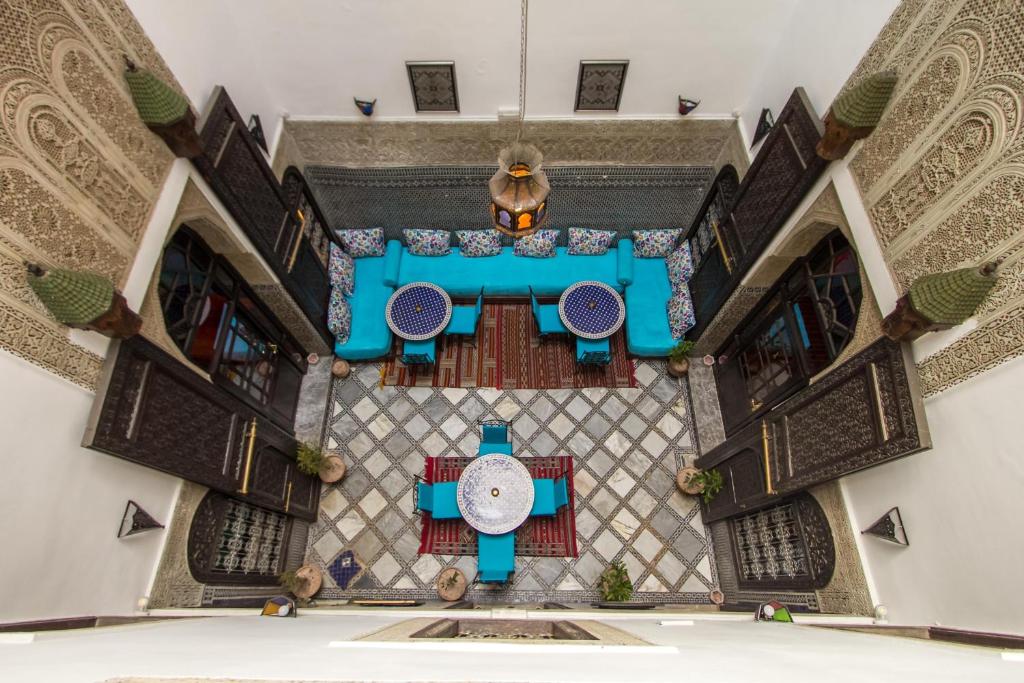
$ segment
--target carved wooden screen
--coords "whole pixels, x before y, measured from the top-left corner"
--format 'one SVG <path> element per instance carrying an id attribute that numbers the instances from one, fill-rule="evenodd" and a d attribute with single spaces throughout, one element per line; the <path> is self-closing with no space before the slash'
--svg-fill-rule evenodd
<path id="1" fill-rule="evenodd" d="M 197 168 L 253 243 L 263 258 L 271 265 L 282 284 L 327 343 L 333 344 L 333 340 L 326 327 L 326 313 L 329 296 L 329 285 L 326 264 L 317 257 L 316 250 L 305 236 L 306 221 L 298 216 L 291 206 L 258 145 L 252 137 L 226 91 L 218 86 L 201 125 L 200 138 L 204 153 L 193 160 Z M 318 209 L 315 214 L 322 217 Z"/>
<path id="2" fill-rule="evenodd" d="M 715 277 L 711 272 L 691 282 L 691 291 L 698 324 L 686 335 L 691 339 L 698 339 L 716 313 L 824 170 L 828 163 L 816 155 L 815 146 L 825 130 L 802 88 L 796 88 L 764 142 L 735 195 L 728 216 L 723 219 L 718 228 L 722 243 L 724 264 Z M 702 214 L 697 219 L 698 224 L 706 217 Z"/>
<path id="3" fill-rule="evenodd" d="M 776 501 L 778 495 L 796 492 L 887 461 L 915 453 L 931 446 L 914 366 L 906 348 L 883 337 L 815 383 L 803 389 L 768 414 L 744 428 L 698 460 L 699 468 L 718 468 L 726 482 L 722 492 L 709 504 L 709 522 Z"/>
<path id="4" fill-rule="evenodd" d="M 82 445 L 175 475 L 236 497 L 309 520 L 315 520 L 319 493 L 319 479 L 299 472 L 295 464 L 296 440 L 229 394 L 142 337 L 138 336 L 114 344 L 104 369 L 104 377 Z"/>

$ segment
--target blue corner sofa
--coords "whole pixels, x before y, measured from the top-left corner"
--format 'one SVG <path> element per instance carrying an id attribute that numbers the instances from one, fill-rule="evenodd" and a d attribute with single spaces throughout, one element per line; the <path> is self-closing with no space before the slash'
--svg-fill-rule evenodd
<path id="1" fill-rule="evenodd" d="M 336 344 L 335 355 L 350 360 L 365 360 L 383 357 L 392 350 L 393 337 L 384 317 L 386 303 L 397 287 L 417 281 L 433 282 L 455 297 L 476 297 L 483 287 L 484 296 L 528 297 L 531 288 L 538 296 L 558 296 L 571 285 L 582 280 L 598 280 L 624 294 L 627 313 L 625 325 L 629 352 L 641 356 L 665 356 L 676 343 L 669 330 L 666 307 L 671 292 L 664 258 L 634 258 L 632 240 L 622 239 L 604 255 L 569 255 L 566 247 L 557 247 L 554 258 L 515 257 L 512 247 L 506 247 L 496 256 L 466 258 L 456 246 L 446 256 L 420 256 L 412 254 L 396 240 L 387 241 L 384 256 L 355 258 L 355 284 L 353 297 L 348 297 L 352 313 L 350 337 L 344 344 Z"/>

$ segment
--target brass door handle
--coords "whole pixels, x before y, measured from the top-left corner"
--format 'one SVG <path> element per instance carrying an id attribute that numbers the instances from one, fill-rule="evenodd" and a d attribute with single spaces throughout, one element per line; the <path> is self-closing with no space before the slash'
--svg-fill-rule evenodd
<path id="1" fill-rule="evenodd" d="M 285 501 L 284 508 L 284 512 L 286 513 L 289 511 L 291 494 L 292 494 L 293 482 L 289 482 L 288 484 Z"/>
<path id="2" fill-rule="evenodd" d="M 767 420 L 762 420 L 762 437 L 764 464 L 766 483 L 766 493 L 773 496 L 775 493 L 772 483 L 769 446 L 768 427 Z"/>
<path id="3" fill-rule="evenodd" d="M 731 274 L 732 270 L 731 260 L 727 252 L 717 221 L 712 221 L 711 225 L 720 253 L 724 265 L 728 273 Z"/>
<path id="4" fill-rule="evenodd" d="M 297 232 L 294 245 L 287 266 L 287 271 L 290 272 L 294 267 L 305 231 L 306 221 L 304 214 L 301 210 L 297 210 L 296 213 L 300 220 L 300 225 Z"/>
<path id="5" fill-rule="evenodd" d="M 249 491 L 249 482 L 254 451 L 257 428 L 257 418 L 253 417 L 249 432 L 249 439 L 241 489 L 239 490 L 239 494 L 244 495 L 248 495 Z"/>

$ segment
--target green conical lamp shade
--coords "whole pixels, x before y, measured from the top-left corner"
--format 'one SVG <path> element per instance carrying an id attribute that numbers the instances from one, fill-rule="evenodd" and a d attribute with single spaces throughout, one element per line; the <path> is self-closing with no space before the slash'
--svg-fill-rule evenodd
<path id="1" fill-rule="evenodd" d="M 867 128 L 877 126 L 899 78 L 895 72 L 888 71 L 873 74 L 837 97 L 831 108 L 833 115 L 843 124 L 851 128 Z"/>
<path id="2" fill-rule="evenodd" d="M 188 101 L 179 93 L 164 83 L 152 73 L 143 69 L 133 69 L 129 67 L 124 74 L 134 103 L 143 122 L 149 125 L 161 126 L 174 123 L 182 119 L 189 110 Z"/>
<path id="3" fill-rule="evenodd" d="M 27 274 L 27 282 L 44 305 L 58 321 L 65 324 L 82 325 L 94 320 L 108 311 L 111 307 L 114 294 L 114 286 L 108 279 L 96 274 L 59 269 L 47 270 L 44 275 Z"/>
<path id="4" fill-rule="evenodd" d="M 965 268 L 953 271 L 924 276 L 918 279 L 910 286 L 909 297 L 913 308 L 932 322 L 945 325 L 958 325 L 972 316 L 984 300 L 996 282 L 994 269 L 985 270 L 981 268 Z"/>

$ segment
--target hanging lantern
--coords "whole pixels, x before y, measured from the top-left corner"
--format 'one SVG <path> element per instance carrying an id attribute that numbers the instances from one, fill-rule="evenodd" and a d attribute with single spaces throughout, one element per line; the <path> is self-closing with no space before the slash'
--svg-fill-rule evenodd
<path id="1" fill-rule="evenodd" d="M 547 197 L 550 191 L 549 183 L 541 167 L 543 156 L 534 146 L 517 142 L 501 151 L 498 159 L 499 169 L 488 183 L 492 200 L 491 210 L 495 228 L 501 232 L 516 238 L 532 234 L 541 226 L 546 213 Z"/>

